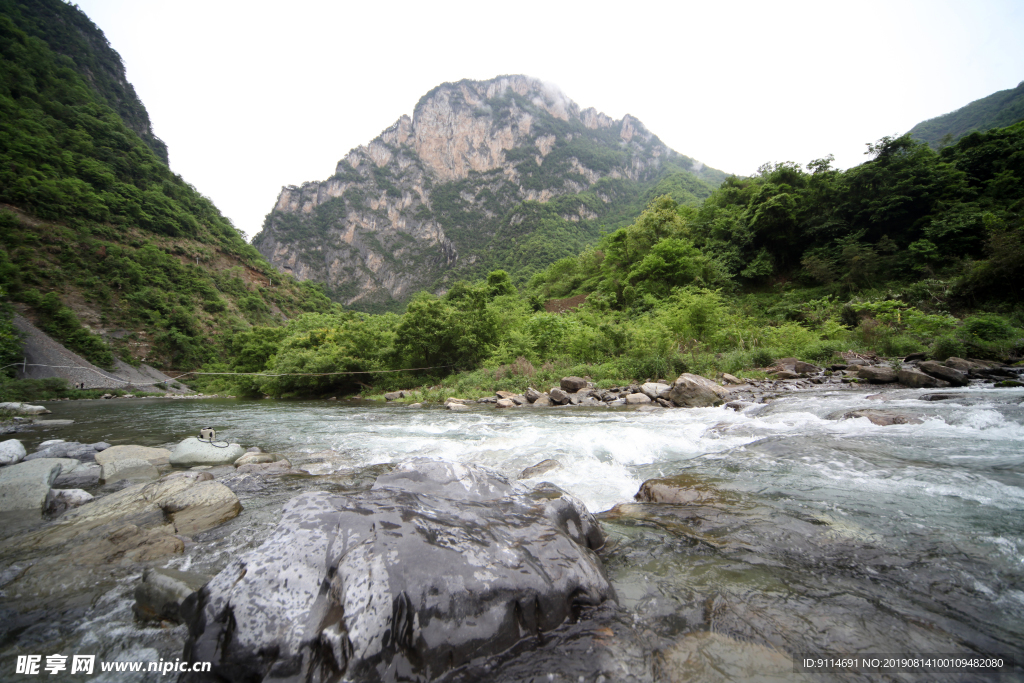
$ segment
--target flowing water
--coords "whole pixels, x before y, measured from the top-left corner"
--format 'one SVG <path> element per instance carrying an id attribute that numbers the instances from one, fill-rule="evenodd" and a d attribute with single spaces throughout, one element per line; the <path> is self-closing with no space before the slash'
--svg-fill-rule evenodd
<path id="1" fill-rule="evenodd" d="M 418 456 L 488 466 L 514 479 L 525 468 L 551 457 L 562 466 L 524 484 L 550 481 L 581 499 L 600 518 L 610 542 L 601 556 L 620 599 L 666 678 L 699 636 L 724 637 L 727 661 L 705 680 L 743 680 L 743 658 L 756 660 L 771 648 L 792 657 L 875 653 L 999 655 L 1024 660 L 1024 390 L 969 388 L 944 401 L 921 401 L 924 391 L 894 390 L 872 397 L 861 391 L 795 393 L 739 412 L 723 408 L 639 412 L 580 408 L 498 410 L 483 407 L 464 413 L 363 403 L 156 399 L 51 403 L 54 418 L 74 418 L 75 425 L 22 437 L 28 447 L 48 438 L 168 446 L 208 425 L 222 438 L 283 455 L 312 476 L 280 477 L 256 493 L 239 494 L 245 509 L 237 519 L 204 533 L 165 566 L 211 574 L 267 537 L 284 502 L 300 491 L 319 488 L 341 491 L 365 488 L 382 466 Z M 127 565 L 108 572 L 91 590 L 68 596 L 55 587 L 47 596 L 25 596 L 4 588 L 0 679 L 18 653 L 90 653 L 106 659 L 154 660 L 180 657 L 185 628 L 145 628 L 133 623 L 130 606 L 141 568 Z M 688 507 L 633 504 L 633 496 L 645 479 L 687 474 L 710 494 L 709 504 Z M 889 674 L 883 680 L 1021 680 L 1020 669 L 1003 673 Z M 921 418 L 922 423 L 878 426 L 865 419 L 837 419 L 849 410 L 883 409 Z M 0 555 L 0 573 L 10 563 Z M 125 680 L 147 680 L 143 673 Z"/>

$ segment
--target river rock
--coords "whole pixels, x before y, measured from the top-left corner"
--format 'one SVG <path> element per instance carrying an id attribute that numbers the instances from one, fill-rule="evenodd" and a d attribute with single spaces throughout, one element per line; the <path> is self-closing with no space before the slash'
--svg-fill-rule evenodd
<path id="1" fill-rule="evenodd" d="M 512 408 L 516 406 L 515 402 L 509 398 L 501 398 L 496 401 L 496 408 Z"/>
<path id="2" fill-rule="evenodd" d="M 941 364 L 957 370 L 964 374 L 975 370 L 984 369 L 988 366 L 985 364 L 971 361 L 957 357 L 949 357 Z"/>
<path id="3" fill-rule="evenodd" d="M 857 369 L 857 376 L 862 379 L 865 379 L 871 383 L 892 383 L 897 381 L 898 377 L 896 373 L 892 368 L 885 366 L 862 366 Z"/>
<path id="4" fill-rule="evenodd" d="M 733 385 L 742 385 L 746 383 L 745 381 L 734 376 L 728 373 L 723 373 L 722 377 L 723 381 Z"/>
<path id="5" fill-rule="evenodd" d="M 496 398 L 501 399 L 511 399 L 515 395 L 514 392 L 500 390 L 495 392 Z"/>
<path id="6" fill-rule="evenodd" d="M 688 373 L 683 373 L 675 381 L 664 397 L 673 402 L 676 406 L 690 408 L 722 405 L 729 395 L 729 391 L 706 378 Z"/>
<path id="7" fill-rule="evenodd" d="M 823 369 L 813 364 L 797 360 L 793 365 L 794 371 L 801 374 L 818 374 Z"/>
<path id="8" fill-rule="evenodd" d="M 385 401 L 392 401 L 401 399 L 405 397 L 405 391 L 397 391 L 393 392 L 389 392 L 384 394 Z"/>
<path id="9" fill-rule="evenodd" d="M 179 534 L 189 535 L 215 526 L 236 516 L 242 509 L 237 498 L 228 488 L 217 482 L 202 479 L 209 474 L 198 472 L 179 472 L 166 476 L 155 482 L 136 484 L 97 499 L 87 505 L 68 511 L 52 524 L 25 536 L 18 544 L 33 548 L 50 548 L 78 538 L 94 538 L 93 531 L 102 527 L 107 534 L 126 526 L 172 536 Z M 130 547 L 139 548 L 134 543 L 150 544 L 155 541 L 160 548 L 180 547 L 180 543 L 165 544 L 155 536 L 130 532 Z M 106 546 L 102 544 L 96 551 L 102 554 Z"/>
<path id="10" fill-rule="evenodd" d="M 122 480 L 151 481 L 160 478 L 159 472 L 149 461 L 136 458 L 116 458 L 102 465 L 101 483 L 108 484 Z"/>
<path id="11" fill-rule="evenodd" d="M 568 404 L 570 400 L 569 394 L 557 387 L 552 387 L 548 393 L 548 395 L 552 404 L 563 405 Z"/>
<path id="12" fill-rule="evenodd" d="M 886 426 L 902 424 L 921 424 L 922 420 L 914 416 L 899 413 L 894 411 L 890 411 L 870 409 L 863 409 L 849 412 L 842 415 L 842 419 L 853 419 L 863 417 L 869 419 L 873 423 L 880 426 Z"/>
<path id="13" fill-rule="evenodd" d="M 182 618 L 180 610 L 182 603 L 209 581 L 210 576 L 164 568 L 149 568 L 144 571 L 143 576 L 134 592 L 135 602 L 133 606 L 133 612 L 139 621 L 168 621 L 181 624 Z"/>
<path id="14" fill-rule="evenodd" d="M 33 405 L 17 402 L 5 402 L 0 404 L 0 410 L 12 412 L 23 415 L 36 415 L 49 414 L 52 412 L 42 406 Z"/>
<path id="15" fill-rule="evenodd" d="M 135 445 L 120 445 L 108 448 L 96 454 L 95 459 L 98 464 L 105 466 L 119 460 L 143 460 L 155 467 L 169 464 L 171 453 L 167 448 L 154 448 Z"/>
<path id="16" fill-rule="evenodd" d="M 83 444 L 76 442 L 61 442 L 49 444 L 44 448 L 42 443 L 39 450 L 26 456 L 24 460 L 30 460 L 42 458 L 70 458 L 75 459 L 81 462 L 95 462 L 97 453 L 97 450 L 94 445 Z"/>
<path id="17" fill-rule="evenodd" d="M 561 468 L 560 462 L 552 459 L 546 459 L 533 466 L 524 469 L 518 476 L 519 480 L 527 479 L 539 476 L 552 470 Z"/>
<path id="18" fill-rule="evenodd" d="M 0 468 L 0 512 L 19 510 L 32 510 L 41 513 L 54 480 L 64 471 L 70 472 L 79 465 L 77 460 L 49 458 L 18 463 Z"/>
<path id="19" fill-rule="evenodd" d="M 772 377 L 785 380 L 788 379 L 798 379 L 802 376 L 794 371 L 786 370 L 780 370 L 772 373 Z"/>
<path id="20" fill-rule="evenodd" d="M 647 405 L 652 403 L 651 397 L 643 393 L 636 393 L 625 396 L 625 401 L 626 405 Z"/>
<path id="21" fill-rule="evenodd" d="M 236 468 L 245 465 L 267 463 L 273 463 L 275 459 L 274 455 L 259 453 L 246 453 L 233 463 Z"/>
<path id="22" fill-rule="evenodd" d="M 202 441 L 195 437 L 189 437 L 178 444 L 171 453 L 169 461 L 171 465 L 188 467 L 200 465 L 207 465 L 211 466 L 232 464 L 240 457 L 245 454 L 245 450 L 238 444 L 228 444 L 224 446 L 215 445 L 208 442 Z"/>
<path id="23" fill-rule="evenodd" d="M 82 463 L 72 470 L 62 472 L 54 481 L 52 485 L 54 488 L 67 489 L 87 488 L 99 485 L 102 474 L 102 467 L 94 462 L 89 463 Z"/>
<path id="24" fill-rule="evenodd" d="M 50 489 L 44 505 L 44 512 L 53 516 L 57 516 L 69 509 L 78 507 L 94 499 L 94 496 L 81 489 Z"/>
<path id="25" fill-rule="evenodd" d="M 648 382 L 641 385 L 640 390 L 641 392 L 652 400 L 656 399 L 671 388 L 671 386 L 663 383 Z"/>
<path id="26" fill-rule="evenodd" d="M 10 439 L 0 442 L 0 465 L 9 465 L 19 463 L 26 457 L 26 449 L 19 439 Z"/>
<path id="27" fill-rule="evenodd" d="M 717 504 L 723 502 L 724 498 L 719 491 L 702 480 L 689 474 L 681 474 L 670 477 L 651 479 L 644 482 L 634 497 L 635 501 L 644 502 L 682 505 L 685 504 Z"/>
<path id="28" fill-rule="evenodd" d="M 530 387 L 524 392 L 524 396 L 529 403 L 533 403 L 541 396 L 541 392 L 531 387 Z"/>
<path id="29" fill-rule="evenodd" d="M 581 503 L 549 484 L 529 492 L 487 469 L 415 459 L 378 478 L 371 491 L 346 495 L 317 490 L 294 497 L 285 507 L 276 530 L 261 547 L 234 560 L 184 605 L 189 632 L 184 659 L 212 662 L 212 676 L 224 681 L 293 680 L 432 680 L 475 659 L 503 652 L 520 642 L 528 648 L 536 635 L 556 628 L 584 607 L 615 599 L 594 549 L 604 544 L 600 528 Z"/>
<path id="30" fill-rule="evenodd" d="M 532 403 L 533 406 L 544 407 L 551 406 L 552 402 L 549 394 L 543 393 L 538 396 Z"/>
<path id="31" fill-rule="evenodd" d="M 446 408 L 451 411 L 461 412 L 468 411 L 469 407 L 461 403 L 450 402 L 446 404 Z"/>
<path id="32" fill-rule="evenodd" d="M 758 644 L 735 639 L 723 634 L 706 631 L 700 631 L 685 635 L 660 653 L 658 669 L 662 680 L 674 683 L 686 681 L 700 681 L 704 683 L 725 683 L 735 681 L 756 681 L 760 683 L 817 683 L 823 677 L 819 674 L 804 674 L 795 672 L 793 659 L 785 652 Z"/>
<path id="33" fill-rule="evenodd" d="M 919 365 L 920 370 L 927 374 L 949 383 L 951 385 L 959 387 L 968 385 L 969 381 L 965 375 L 957 369 L 945 366 L 935 361 L 923 361 Z"/>
<path id="34" fill-rule="evenodd" d="M 564 377 L 560 380 L 560 388 L 567 393 L 574 393 L 586 388 L 587 388 L 588 384 L 587 380 L 583 378 L 574 376 L 570 376 Z"/>
<path id="35" fill-rule="evenodd" d="M 912 388 L 942 388 L 950 386 L 950 383 L 937 378 L 929 374 L 912 369 L 900 369 L 897 374 L 899 383 Z"/>

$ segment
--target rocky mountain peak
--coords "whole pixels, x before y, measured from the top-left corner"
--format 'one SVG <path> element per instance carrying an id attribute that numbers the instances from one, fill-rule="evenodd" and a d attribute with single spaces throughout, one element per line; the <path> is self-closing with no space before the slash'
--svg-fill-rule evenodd
<path id="1" fill-rule="evenodd" d="M 334 176 L 325 181 L 285 187 L 254 244 L 273 264 L 302 278 L 324 282 L 334 297 L 346 304 L 372 309 L 402 301 L 418 289 L 442 290 L 452 278 L 468 276 L 483 268 L 508 264 L 495 257 L 494 238 L 505 228 L 523 225 L 514 215 L 517 205 L 585 194 L 604 179 L 611 183 L 606 191 L 582 198 L 558 219 L 577 224 L 578 246 L 585 246 L 588 234 L 598 235 L 595 220 L 667 173 L 693 170 L 697 163 L 672 151 L 631 115 L 618 121 L 592 108 L 582 109 L 555 86 L 529 76 L 511 75 L 484 81 L 467 80 L 439 85 L 418 100 L 411 117 L 405 114 L 375 139 L 349 152 L 338 164 Z M 516 233 L 534 232 L 529 224 Z"/>

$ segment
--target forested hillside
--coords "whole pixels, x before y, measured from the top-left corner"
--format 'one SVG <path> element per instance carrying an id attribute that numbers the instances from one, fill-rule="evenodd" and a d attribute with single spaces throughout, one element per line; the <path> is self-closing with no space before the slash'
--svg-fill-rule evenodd
<path id="1" fill-rule="evenodd" d="M 57 0 L 41 0 L 31 3 L 3 3 L 0 18 L 0 202 L 10 208 L 0 210 L 0 287 L 45 329 L 97 364 L 108 368 L 116 355 L 131 363 L 143 358 L 161 367 L 193 367 L 216 354 L 219 338 L 255 323 L 272 324 L 303 310 L 327 310 L 330 301 L 316 288 L 279 275 L 205 197 L 165 165 L 162 144 L 149 132 L 148 116 L 125 78 L 122 64 L 99 30 L 80 11 Z M 7 353 L 17 346 L 8 338 Z"/>
<path id="2" fill-rule="evenodd" d="M 1024 81 L 1015 88 L 1001 91 L 975 101 L 953 112 L 917 124 L 908 132 L 914 139 L 926 142 L 935 149 L 958 140 L 971 132 L 983 132 L 996 128 L 1007 127 L 1024 120 Z"/>
<path id="3" fill-rule="evenodd" d="M 566 374 L 587 375 L 610 386 L 629 379 L 666 378 L 685 369 L 712 377 L 717 372 L 755 374 L 781 356 L 828 364 L 848 350 L 894 357 L 920 351 L 937 358 L 973 356 L 1015 361 L 1024 353 L 1024 224 L 1024 123 L 1008 128 L 972 134 L 938 152 L 908 137 L 885 138 L 869 146 L 870 161 L 846 171 L 833 169 L 830 156 L 801 166 L 791 162 L 766 164 L 754 178 L 730 178 L 700 206 L 681 205 L 667 195 L 656 199 L 632 224 L 603 237 L 598 244 L 533 276 L 524 291 L 517 291 L 507 273 L 498 270 L 477 283 L 457 283 L 441 298 L 424 292 L 412 298 L 404 315 L 308 315 L 292 321 L 285 329 L 258 329 L 236 338 L 235 359 L 218 370 L 292 372 L 365 371 L 361 376 L 248 378 L 238 390 L 280 395 L 392 389 L 440 383 L 422 396 L 458 395 L 481 389 L 523 390 Z M 545 311 L 544 303 L 571 297 L 579 305 L 561 313 Z M 384 374 L 382 370 L 431 367 L 423 372 Z"/>

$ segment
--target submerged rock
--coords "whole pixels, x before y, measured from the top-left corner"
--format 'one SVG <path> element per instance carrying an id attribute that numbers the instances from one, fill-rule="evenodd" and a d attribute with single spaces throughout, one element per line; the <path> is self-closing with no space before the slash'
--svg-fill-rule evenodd
<path id="1" fill-rule="evenodd" d="M 634 499 L 640 502 L 671 504 L 699 504 L 706 505 L 724 502 L 727 496 L 703 480 L 690 474 L 679 474 L 674 476 L 647 480 L 641 486 Z"/>
<path id="2" fill-rule="evenodd" d="M 881 426 L 886 426 L 902 424 L 921 424 L 922 420 L 914 416 L 891 411 L 870 409 L 863 409 L 847 412 L 842 415 L 842 419 L 866 418 L 874 424 Z"/>
<path id="3" fill-rule="evenodd" d="M 427 681 L 479 658 L 503 653 L 523 639 L 554 629 L 586 607 L 615 598 L 594 550 L 604 543 L 600 528 L 581 503 L 549 484 L 530 493 L 491 471 L 457 464 L 416 460 L 378 477 L 371 491 L 350 495 L 316 492 L 299 495 L 287 504 L 277 529 L 260 548 L 235 560 L 184 605 L 190 633 L 184 654 L 189 661 L 212 661 L 212 673 L 182 680 L 294 680 Z"/>
<path id="4" fill-rule="evenodd" d="M 181 607 L 182 603 L 209 581 L 211 576 L 162 568 L 144 570 L 142 579 L 134 591 L 135 602 L 132 609 L 137 619 L 141 621 L 167 621 L 178 623 L 182 622 Z"/>
<path id="5" fill-rule="evenodd" d="M 527 479 L 539 476 L 552 470 L 561 468 L 561 464 L 557 461 L 552 459 L 546 459 L 533 466 L 524 469 L 518 476 L 519 480 Z"/>

